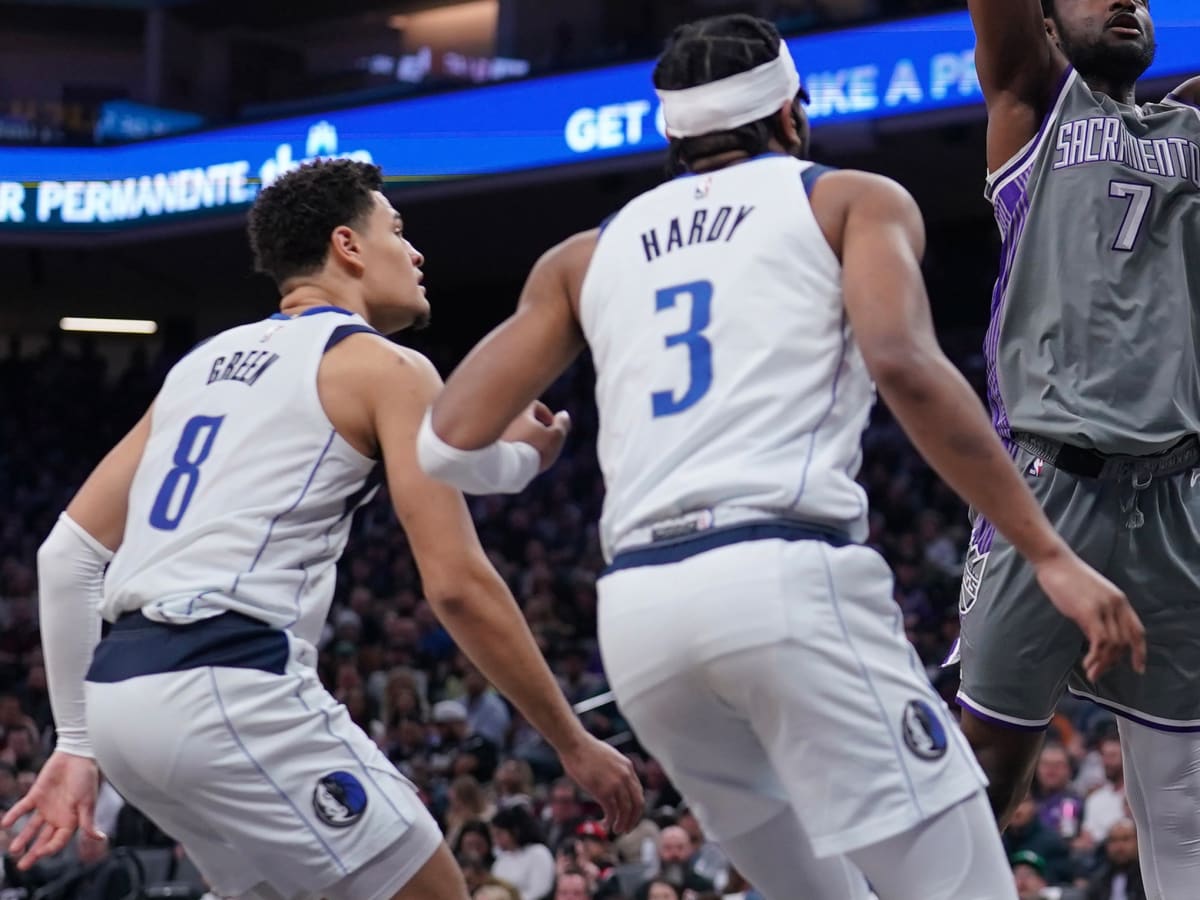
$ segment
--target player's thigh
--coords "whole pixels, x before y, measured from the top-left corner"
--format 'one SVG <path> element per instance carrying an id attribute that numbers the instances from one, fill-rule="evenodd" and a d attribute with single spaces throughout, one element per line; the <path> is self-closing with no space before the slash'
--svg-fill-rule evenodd
<path id="1" fill-rule="evenodd" d="M 945 705 L 932 688 L 903 631 L 900 613 L 892 598 L 892 575 L 878 553 L 856 546 L 834 549 L 822 543 L 790 545 L 783 589 L 791 593 L 785 639 L 750 656 L 724 658 L 713 663 L 713 684 L 724 701 L 745 711 L 813 841 L 818 857 L 837 855 L 908 829 L 980 789 L 984 779 Z"/>
<path id="2" fill-rule="evenodd" d="M 1055 609 L 1037 583 L 1034 570 L 985 518 L 975 517 L 960 596 L 960 636 L 961 674 L 960 703 L 973 715 L 1012 728 L 1039 730 L 1047 726 L 1066 686 L 1069 673 L 1083 652 L 1084 638 L 1078 627 Z M 1110 503 L 1103 483 L 1082 479 L 1044 464 L 1022 449 L 1015 460 L 1052 524 L 1076 552 L 1092 566 L 1105 568 L 1118 530 L 1118 507 Z"/>
<path id="3" fill-rule="evenodd" d="M 1016 900 L 1017 896 L 1011 871 L 986 800 L 980 791 L 936 816 L 903 833 L 853 852 L 850 857 L 870 878 L 879 900 Z"/>
<path id="4" fill-rule="evenodd" d="M 136 685 L 128 698 L 132 716 L 144 719 L 125 736 L 108 729 L 112 738 L 97 748 L 99 756 L 121 754 L 132 761 L 149 760 L 141 774 L 134 768 L 131 779 L 147 779 L 190 809 L 196 821 L 241 850 L 270 885 L 285 896 L 302 896 L 348 878 L 413 828 L 426 834 L 433 845 L 436 828 L 431 828 L 414 789 L 390 764 L 307 669 L 276 675 L 247 669 L 209 668 L 174 674 L 187 676 L 187 692 L 176 686 L 153 693 L 175 701 L 187 699 L 186 707 L 167 702 L 153 719 L 136 705 Z M 114 685 L 94 686 L 88 693 L 115 696 L 141 678 Z M 117 723 L 130 717 L 111 710 Z"/>
<path id="5" fill-rule="evenodd" d="M 1172 900 L 1194 896 L 1200 881 L 1200 734 L 1161 731 L 1121 718 L 1118 723 L 1122 746 L 1128 804 L 1137 827 L 1138 847 L 1148 900 Z"/>
<path id="6" fill-rule="evenodd" d="M 1200 692 L 1186 687 L 1200 682 L 1200 470 L 1154 479 L 1146 490 L 1140 492 L 1137 501 L 1145 519 L 1139 528 L 1121 528 L 1108 575 L 1127 593 L 1146 630 L 1147 656 L 1145 673 L 1136 673 L 1124 659 L 1095 682 L 1089 682 L 1078 667 L 1071 677 L 1070 690 L 1119 712 L 1171 728 L 1200 728 Z M 1127 482 L 1112 485 L 1113 505 L 1131 502 L 1132 486 Z"/>
<path id="7" fill-rule="evenodd" d="M 443 841 L 436 823 L 428 812 L 422 809 L 421 814 L 425 821 L 418 827 L 411 827 L 391 845 L 346 878 L 326 889 L 323 894 L 327 900 L 388 900 L 393 897 L 399 900 L 466 900 L 467 890 L 461 870 Z"/>

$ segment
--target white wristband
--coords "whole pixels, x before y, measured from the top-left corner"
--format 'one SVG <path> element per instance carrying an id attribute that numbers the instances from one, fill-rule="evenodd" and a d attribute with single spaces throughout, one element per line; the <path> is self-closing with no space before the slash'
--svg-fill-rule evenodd
<path id="1" fill-rule="evenodd" d="M 449 445 L 436 434 L 431 423 L 431 412 L 427 412 L 418 435 L 418 457 L 421 467 L 428 475 L 453 485 L 466 493 L 477 494 L 519 493 L 538 475 L 541 463 L 537 450 L 528 443 L 501 441 L 477 450 L 464 450 Z"/>

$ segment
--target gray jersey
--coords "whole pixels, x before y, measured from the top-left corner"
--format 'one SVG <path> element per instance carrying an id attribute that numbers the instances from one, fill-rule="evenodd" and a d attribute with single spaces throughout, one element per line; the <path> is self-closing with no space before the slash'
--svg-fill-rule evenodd
<path id="1" fill-rule="evenodd" d="M 1200 110 L 1169 96 L 1162 102 L 1132 107 L 1092 91 L 1077 73 L 1070 69 L 1039 134 L 1011 162 L 988 178 L 987 197 L 992 201 L 1003 240 L 1003 253 L 986 344 L 990 402 L 999 434 L 1030 432 L 1068 444 L 1114 454 L 1148 454 L 1163 450 L 1186 435 L 1200 432 Z"/>

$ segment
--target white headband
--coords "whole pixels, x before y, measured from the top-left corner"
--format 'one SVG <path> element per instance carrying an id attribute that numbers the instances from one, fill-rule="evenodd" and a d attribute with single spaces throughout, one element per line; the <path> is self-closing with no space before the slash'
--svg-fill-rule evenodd
<path id="1" fill-rule="evenodd" d="M 800 89 L 800 78 L 786 43 L 782 40 L 777 58 L 750 70 L 705 84 L 681 90 L 658 90 L 657 94 L 661 102 L 668 136 L 672 138 L 685 138 L 730 130 L 766 117 L 794 99 Z"/>

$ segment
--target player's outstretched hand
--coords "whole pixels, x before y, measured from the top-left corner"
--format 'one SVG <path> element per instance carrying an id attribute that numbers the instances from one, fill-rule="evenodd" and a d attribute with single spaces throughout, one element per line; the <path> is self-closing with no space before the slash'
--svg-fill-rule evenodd
<path id="1" fill-rule="evenodd" d="M 29 792 L 8 811 L 0 822 L 0 827 L 10 829 L 23 816 L 31 814 L 24 828 L 12 841 L 9 847 L 9 855 L 19 859 L 18 868 L 26 871 L 39 860 L 56 854 L 64 848 L 79 827 L 92 839 L 103 840 L 106 836 L 96 829 L 93 818 L 98 787 L 98 770 L 94 760 L 56 751 L 47 761 Z"/>
<path id="2" fill-rule="evenodd" d="M 1088 679 L 1094 680 L 1114 665 L 1129 651 L 1134 671 L 1145 672 L 1146 648 L 1144 627 L 1123 592 L 1071 552 L 1066 552 L 1036 566 L 1037 581 L 1057 609 L 1080 627 L 1087 639 L 1089 648 L 1083 664 Z"/>
<path id="3" fill-rule="evenodd" d="M 589 735 L 579 750 L 561 757 L 566 774 L 597 801 L 603 809 L 610 833 L 619 834 L 631 830 L 640 820 L 644 811 L 644 795 L 633 766 L 629 759 L 607 744 Z"/>
<path id="4" fill-rule="evenodd" d="M 565 411 L 554 413 L 544 404 L 536 400 L 531 406 L 511 423 L 502 436 L 502 440 L 524 442 L 534 447 L 538 452 L 541 460 L 539 472 L 544 472 L 557 460 L 570 429 L 571 422 L 569 414 Z"/>

